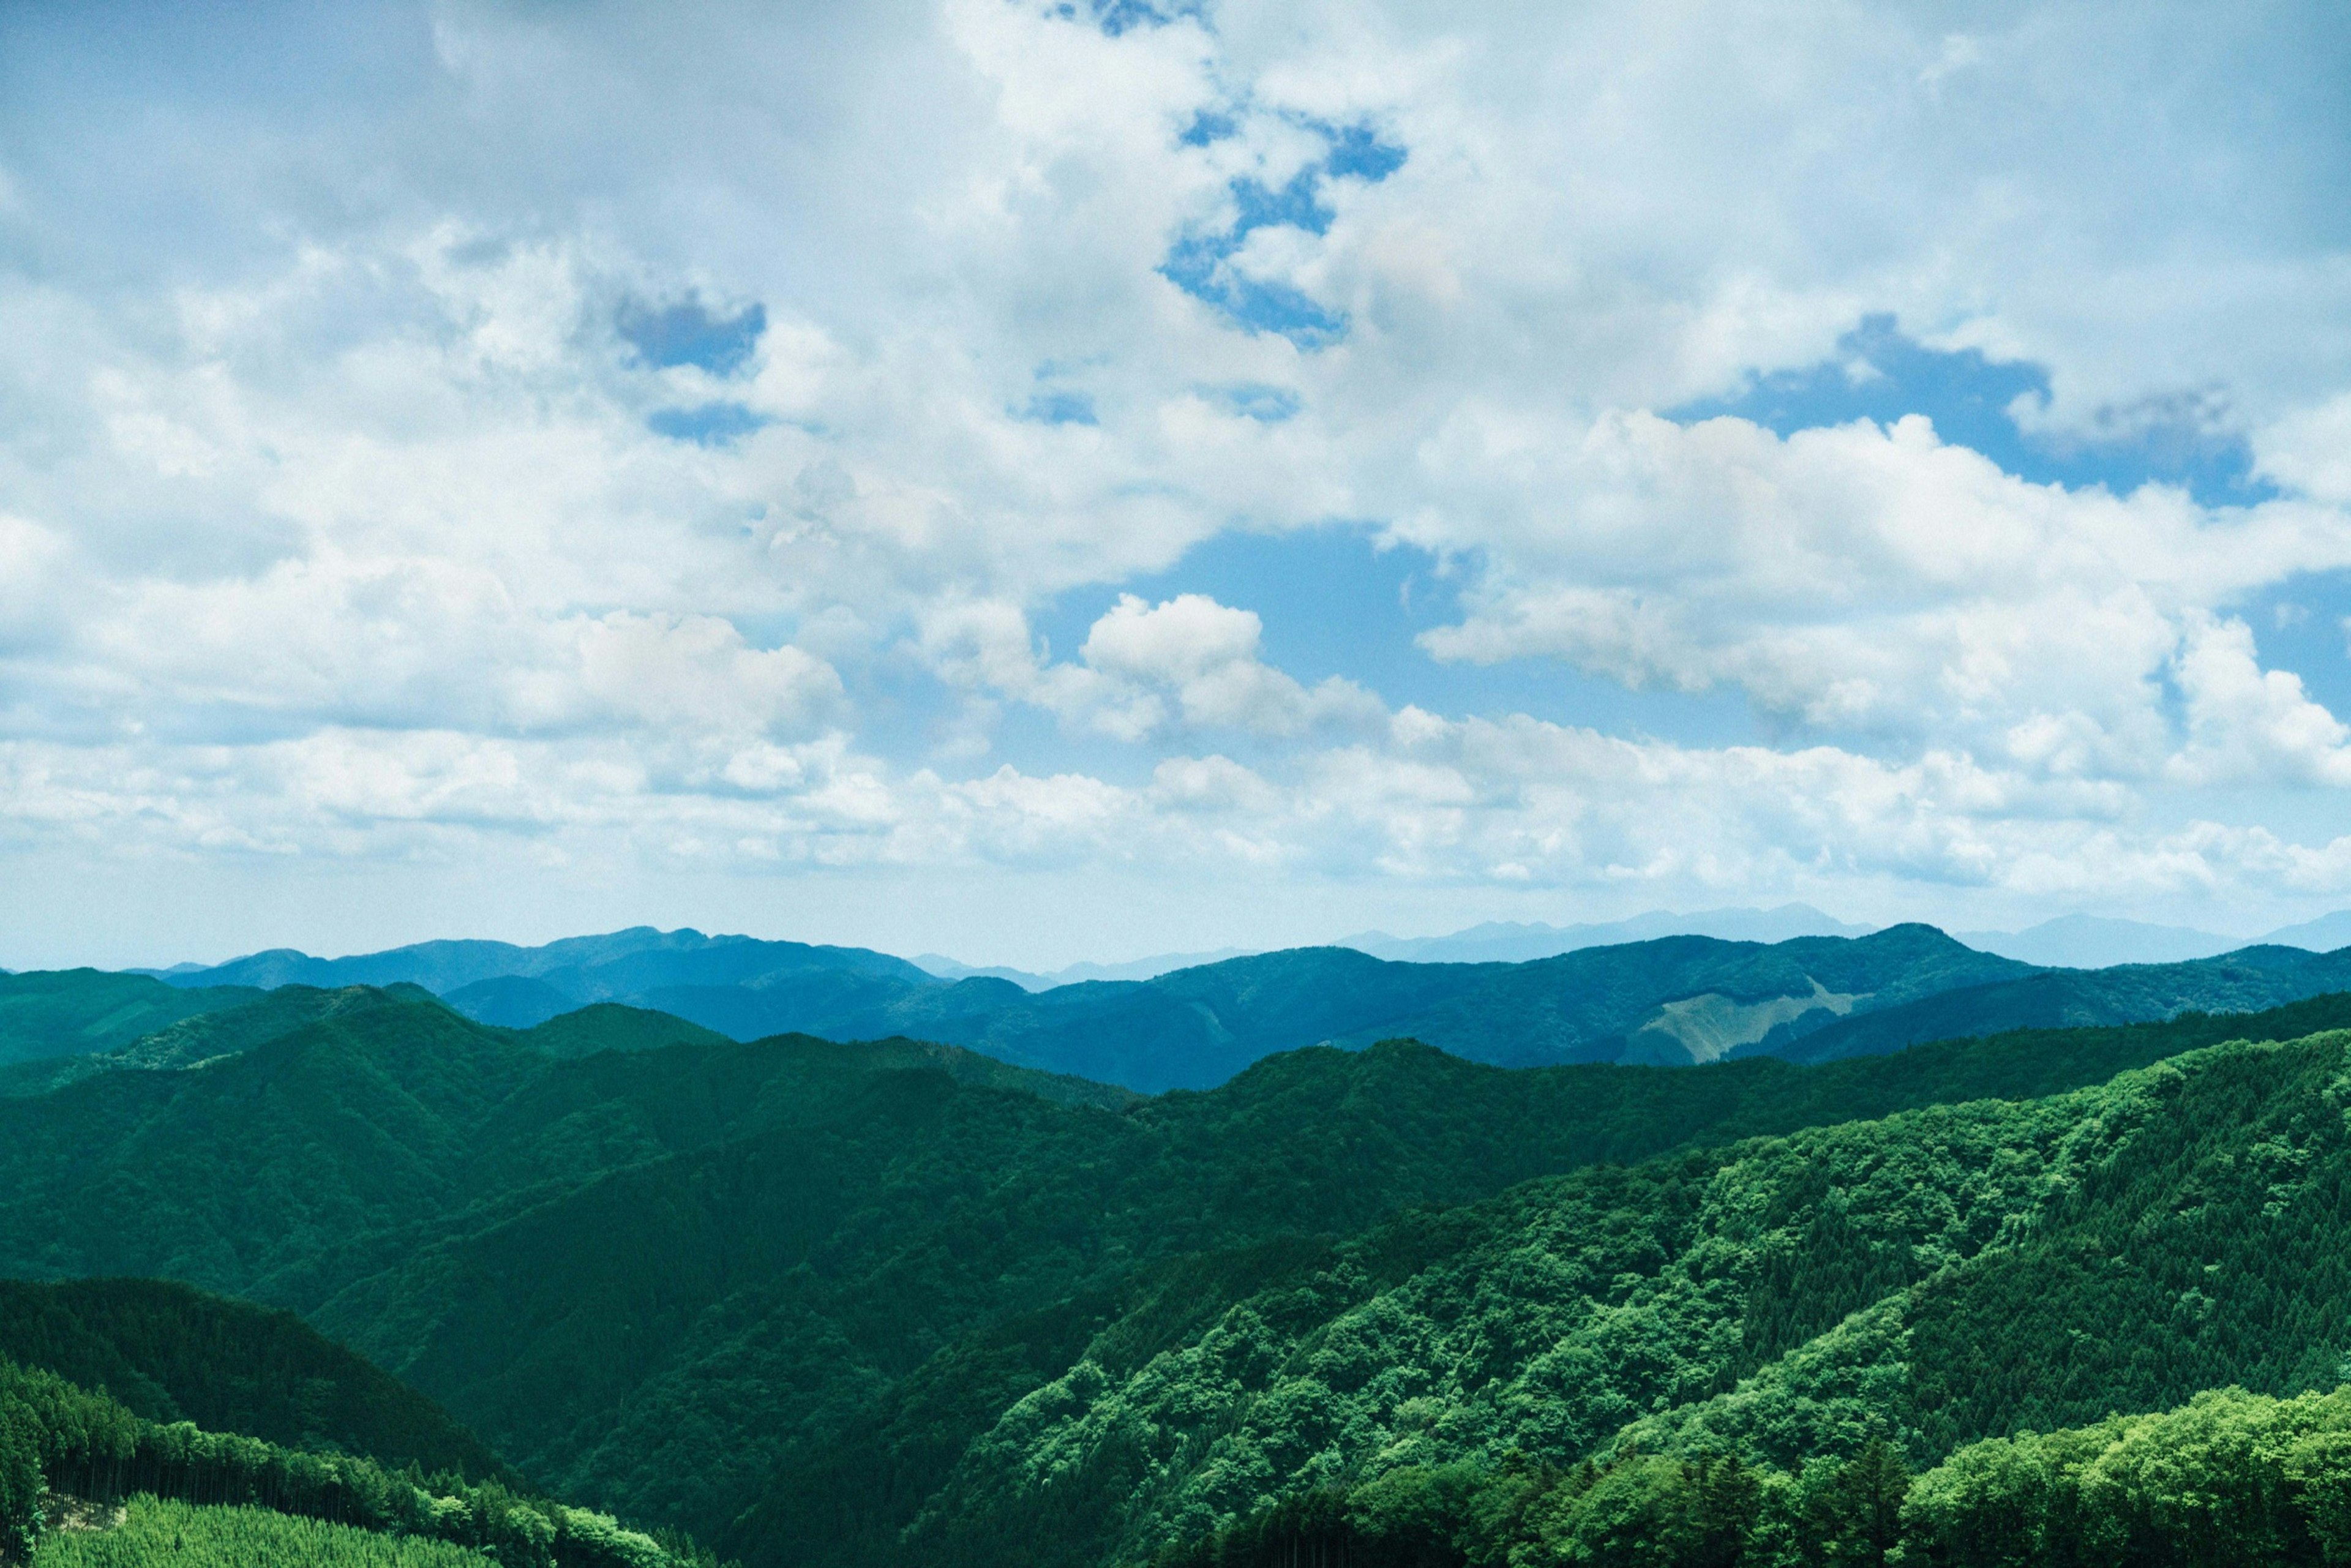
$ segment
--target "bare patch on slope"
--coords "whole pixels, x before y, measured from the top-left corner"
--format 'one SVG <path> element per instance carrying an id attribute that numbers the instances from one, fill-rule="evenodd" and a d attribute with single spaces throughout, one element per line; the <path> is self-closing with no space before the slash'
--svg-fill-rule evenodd
<path id="1" fill-rule="evenodd" d="M 1830 992 L 1815 978 L 1811 995 L 1773 998 L 1756 1002 L 1740 1002 L 1719 993 L 1708 993 L 1662 1004 L 1659 1016 L 1648 1021 L 1628 1040 L 1625 1061 L 1665 1064 L 1702 1063 L 1717 1061 L 1735 1047 L 1761 1040 L 1774 1028 L 1821 1008 L 1843 1017 L 1872 993 L 1838 994 Z"/>

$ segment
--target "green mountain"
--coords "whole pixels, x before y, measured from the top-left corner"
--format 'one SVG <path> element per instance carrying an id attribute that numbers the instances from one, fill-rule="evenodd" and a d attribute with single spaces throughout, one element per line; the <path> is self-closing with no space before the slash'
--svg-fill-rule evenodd
<path id="1" fill-rule="evenodd" d="M 1335 1560 L 1357 1535 L 1432 1533 L 1460 1561 L 1709 1562 L 1750 1542 L 1762 1561 L 1874 1561 L 1899 1524 L 1907 1470 L 1946 1464 L 2043 1500 L 1998 1454 L 1953 1458 L 1970 1444 L 2178 1406 L 2221 1385 L 2283 1397 L 2335 1386 L 2351 1343 L 2340 1304 L 2351 1288 L 2351 1032 L 2210 1048 L 2049 1099 L 1949 1105 L 1545 1179 L 1459 1210 L 1408 1215 L 1306 1258 L 1168 1333 L 1144 1304 L 1110 1320 L 1064 1373 L 1002 1408 L 896 1538 L 873 1538 L 865 1561 L 1040 1564 L 1128 1562 L 1263 1515 L 1270 1501 L 1332 1493 L 1340 1527 L 1290 1515 L 1290 1538 Z M 2244 1562 L 2193 1532 L 2199 1485 L 2253 1489 L 2249 1456 L 2225 1446 L 2165 1478 L 2178 1514 L 2146 1556 L 2092 1535 L 2082 1513 L 2054 1516 L 2066 1548 L 2027 1557 L 2014 1537 L 1993 1561 Z M 2350 1411 L 2314 1463 L 2325 1510 L 2351 1488 Z M 758 1517 L 738 1538 L 754 1561 L 775 1562 L 780 1516 Z M 1995 1540 L 2014 1516 L 1980 1508 L 1951 1533 Z M 1734 1459 L 1744 1475 L 1732 1499 L 1702 1496 Z M 1263 1523 L 1241 1532 L 1221 1561 L 1249 1560 Z M 1675 1542 L 1670 1508 L 1692 1528 Z"/>
<path id="2" fill-rule="evenodd" d="M 184 1019 L 112 1049 L 77 1055 L 53 1056 L 0 1066 L 0 1096 L 17 1097 L 44 1093 L 89 1076 L 118 1071 L 175 1071 L 205 1066 L 315 1021 L 369 1007 L 432 1001 L 431 994 L 413 986 L 397 986 L 386 991 L 359 986 L 329 991 L 289 985 L 270 992 L 231 991 L 231 1004 Z"/>
<path id="3" fill-rule="evenodd" d="M 437 1399 L 538 1485 L 634 1517 L 695 1529 L 756 1562 L 877 1563 L 978 1552 L 970 1531 L 1031 1531 L 1008 1510 L 1035 1457 L 1016 1412 L 1089 1408 L 1156 1365 L 1166 1377 L 1240 1309 L 1326 1341 L 1345 1312 L 1474 1255 L 1479 1291 L 1565 1289 L 1556 1269 L 1507 1238 L 1509 1217 L 1539 1213 L 1527 1181 L 1559 1177 L 1634 1196 L 1602 1217 L 1587 1274 L 1629 1291 L 1690 1255 L 1687 1220 L 1732 1155 L 1676 1153 L 1961 1102 L 2062 1094 L 2201 1044 L 2351 1026 L 2351 998 L 2327 997 L 2262 1017 L 2001 1037 L 1807 1068 L 1765 1058 L 1667 1073 L 1597 1063 L 1508 1072 L 1414 1045 L 1293 1051 L 1262 1061 L 1220 1089 L 1148 1099 L 943 1046 L 660 1039 L 679 1026 L 618 1009 L 522 1032 L 482 1027 L 436 1004 L 376 995 L 194 1071 L 112 1071 L 0 1106 L 0 1275 L 163 1275 L 287 1307 Z M 1837 1323 L 1841 1291 L 1906 1286 L 1938 1255 L 1907 1240 L 1887 1257 L 1829 1258 L 1750 1349 L 1801 1345 Z M 1649 1378 L 1662 1357 L 1736 1380 L 1750 1332 L 1739 1315 L 1706 1320 L 1703 1354 L 1633 1337 L 1593 1350 Z M 1071 1522 L 1072 1551 L 1106 1550 L 1155 1519 L 1055 1494 L 1039 1506 Z M 1082 1422 L 1050 1439 L 1081 1473 L 1125 1476 Z M 1463 1367 L 1398 1342 L 1398 1375 L 1438 1395 Z M 1855 1187 L 1813 1143 L 1770 1168 L 1817 1167 L 1818 1205 Z M 1930 1171 L 1957 1134 L 1929 1120 L 1903 1134 Z M 1489 1342 L 1486 1381 L 1514 1379 L 1524 1338 Z M 1687 1381 L 1640 1385 L 1620 1401 L 1629 1421 Z M 594 1022 L 643 1050 L 553 1044 Z M 2047 1169 L 2039 1144 L 1980 1158 Z M 1187 1384 L 1155 1425 L 1209 1392 Z"/>
<path id="4" fill-rule="evenodd" d="M 78 969 L 0 976 L 0 1065 L 49 1057 L 111 1051 L 183 1019 L 253 999 L 258 992 L 235 985 L 181 988 L 144 976 Z"/>
<path id="5" fill-rule="evenodd" d="M 414 1464 L 394 1469 L 371 1458 L 292 1448 L 243 1435 L 145 1419 L 120 1402 L 47 1372 L 0 1359 L 0 1549 L 12 1560 L 141 1568 L 146 1564 L 367 1563 L 390 1568 L 459 1568 L 486 1562 L 505 1568 L 713 1568 L 714 1558 L 690 1541 L 634 1531 L 604 1514 L 517 1492 L 496 1479 L 471 1482 L 451 1473 L 426 1478 Z"/>
<path id="6" fill-rule="evenodd" d="M 500 1460 L 433 1401 L 322 1335 L 292 1314 L 162 1281 L 116 1279 L 41 1284 L 0 1280 L 0 1356 L 110 1395 L 136 1416 L 161 1425 L 188 1421 L 209 1429 L 243 1434 L 290 1448 L 368 1455 L 388 1462 L 483 1479 L 514 1479 Z"/>
<path id="7" fill-rule="evenodd" d="M 252 1568 L 256 1564 L 301 1564 L 303 1568 L 494 1568 L 495 1560 L 469 1547 L 441 1541 L 393 1535 L 250 1507 L 198 1506 L 141 1495 L 127 1502 L 120 1520 L 101 1530 L 79 1529 L 46 1535 L 28 1558 L 28 1568 Z"/>

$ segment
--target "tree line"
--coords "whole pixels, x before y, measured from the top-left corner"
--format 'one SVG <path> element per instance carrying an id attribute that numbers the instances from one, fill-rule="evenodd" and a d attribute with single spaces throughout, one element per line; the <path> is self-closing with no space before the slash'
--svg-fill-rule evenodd
<path id="1" fill-rule="evenodd" d="M 146 1420 L 105 1395 L 89 1393 L 51 1373 L 0 1359 L 0 1534 L 13 1554 L 20 1554 L 43 1535 L 60 1495 L 102 1503 L 142 1496 L 210 1506 L 242 1507 L 474 1549 L 507 1568 L 716 1568 L 713 1554 L 681 1535 L 637 1531 L 603 1514 L 520 1492 L 495 1480 L 471 1482 L 451 1472 L 427 1477 L 414 1464 L 397 1471 L 364 1456 L 299 1450 L 243 1436 Z"/>
<path id="2" fill-rule="evenodd" d="M 1876 1438 L 1850 1458 L 1782 1469 L 1744 1463 L 1735 1455 L 1619 1455 L 1604 1464 L 1405 1467 L 1359 1486 L 1294 1495 L 1207 1536 L 1165 1545 L 1149 1558 L 1149 1568 L 1520 1568 L 1544 1563 L 1585 1568 L 2319 1568 L 2351 1563 L 2351 1385 L 2281 1399 L 2233 1388 L 2209 1392 L 2169 1412 L 2112 1417 L 2091 1426 L 1978 1441 L 1915 1477 L 1892 1445 Z"/>

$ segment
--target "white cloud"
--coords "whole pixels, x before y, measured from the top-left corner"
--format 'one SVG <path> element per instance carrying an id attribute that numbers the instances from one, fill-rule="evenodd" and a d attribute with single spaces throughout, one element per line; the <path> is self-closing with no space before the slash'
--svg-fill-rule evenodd
<path id="1" fill-rule="evenodd" d="M 1175 720 L 1187 727 L 1236 728 L 1267 736 L 1293 737 L 1324 726 L 1362 727 L 1384 724 L 1386 713 L 1377 698 L 1345 678 L 1332 676 L 1310 688 L 1259 659 L 1263 622 L 1255 612 L 1226 606 L 1203 594 L 1182 594 L 1155 606 L 1125 593 L 1093 625 L 1080 651 L 1082 665 L 1061 665 L 1040 671 L 1027 690 L 1036 699 L 1120 739 L 1139 740 Z"/>
<path id="2" fill-rule="evenodd" d="M 2192 616 L 2176 668 L 2187 711 L 2189 743 L 2171 761 L 2177 775 L 2198 784 L 2228 783 L 2269 777 L 2337 787 L 2351 785 L 2351 729 L 2307 695 L 2298 674 L 2260 667 L 2251 630 L 2241 621 L 2219 621 L 2202 614 Z"/>
<path id="3" fill-rule="evenodd" d="M 2146 776 L 2171 747 L 2161 682 L 2182 636 L 2216 609 L 2293 574 L 2351 566 L 2351 522 L 2334 511 L 2279 501 L 2241 513 L 2200 509 L 2179 492 L 2151 486 L 2127 497 L 2024 483 L 1969 449 L 1941 444 L 1925 419 L 1803 431 L 1784 441 L 1742 420 L 1719 419 L 1687 427 L 1638 413 L 1602 419 L 1575 444 L 1546 445 L 1510 427 L 1464 413 L 1425 460 L 1458 485 L 1462 512 L 1416 517 L 1404 528 L 1431 546 L 1486 549 L 1492 564 L 1461 622 L 1423 635 L 1439 657 L 1480 661 L 1552 654 L 1628 685 L 1696 691 L 1734 685 L 1765 710 L 1822 731 L 1960 746 L 2069 773 Z M 1552 498 L 1543 512 L 1511 517 L 1479 492 L 1495 486 Z"/>
<path id="4" fill-rule="evenodd" d="M 2351 393 L 2345 393 L 2322 405 L 2297 410 L 2260 433 L 2256 444 L 2262 470 L 2273 480 L 2314 499 L 2351 506 Z"/>
<path id="5" fill-rule="evenodd" d="M 2117 51 L 2104 8 L 2043 5 L 1954 34 L 1933 7 L 1533 6 L 1491 12 L 1256 0 L 1114 37 L 1040 6 L 948 0 L 899 13 L 772 7 L 431 8 L 431 59 L 323 115 L 293 99 L 218 102 L 158 67 L 185 100 L 178 202 L 154 201 L 110 81 L 67 53 L 32 57 L 4 122 L 11 148 L 75 147 L 72 161 L 10 153 L 0 243 L 0 788 L 16 842 L 393 861 L 510 841 L 578 863 L 616 856 L 659 867 L 1054 866 L 1500 886 L 1664 903 L 1686 892 L 2093 899 L 2326 897 L 2346 854 L 2283 799 L 2351 784 L 2329 683 L 2264 665 L 2245 619 L 2279 583 L 2349 567 L 2351 276 L 2323 223 L 2342 193 L 2293 105 L 2332 102 L 2342 62 L 2298 56 L 2255 23 L 2197 7 L 2140 11 Z M 2220 387 L 2285 499 L 2241 509 L 2027 484 L 1914 421 L 1775 434 L 1736 420 L 1681 426 L 1656 412 L 1823 355 L 1865 310 L 2049 367 L 2043 433 L 2093 429 L 2100 412 Z M 1037 634 L 1075 591 L 1123 590 L 1229 529 L 1274 535 L 1337 518 L 1436 553 L 1461 597 L 1425 648 L 1455 664 L 1557 665 L 1651 693 L 1733 692 L 1765 719 L 1755 744 L 1644 739 L 1642 720 L 1558 723 L 1468 699 L 1390 706 L 1367 672 L 1303 682 L 1265 650 L 1312 584 L 1124 594 L 1069 649 Z M 1248 329 L 1175 281 L 1169 246 L 1235 224 L 1357 126 L 1406 153 L 1384 181 L 1335 178 L 1236 243 L 1224 265 L 1346 321 L 1324 348 Z M 643 366 L 613 330 L 625 299 L 761 304 L 768 329 L 739 373 Z M 2189 49 L 2285 107 L 2272 126 L 2156 87 Z M 705 446 L 655 434 L 654 416 L 737 404 L 745 432 Z M 1232 133 L 1180 141 L 1204 111 Z"/>

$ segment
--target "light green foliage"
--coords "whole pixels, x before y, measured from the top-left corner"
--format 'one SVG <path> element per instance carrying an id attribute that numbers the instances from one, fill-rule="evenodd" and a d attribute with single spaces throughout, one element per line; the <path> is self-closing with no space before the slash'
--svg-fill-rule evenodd
<path id="1" fill-rule="evenodd" d="M 1121 1376 L 1092 1356 L 1013 1406 L 965 1458 L 908 1539 L 912 1554 L 1010 1563 L 987 1546 L 1052 1519 L 1058 1538 L 1018 1550 L 1028 1563 L 1144 1557 L 1166 1540 L 1210 1537 L 1285 1498 L 1359 1485 L 1405 1469 L 1600 1466 L 1590 1486 L 1549 1493 L 1535 1538 L 1565 1562 L 1695 1561 L 1696 1468 L 1732 1455 L 1763 1475 L 1756 1530 L 1809 1542 L 1823 1562 L 1876 1562 L 1890 1547 L 1900 1471 L 2029 1420 L 2092 1418 L 2119 1403 L 2147 1409 L 2235 1379 L 2286 1394 L 2332 1378 L 2351 1337 L 2334 1307 L 2351 1285 L 2351 1205 L 2345 1137 L 2346 1035 L 2277 1046 L 2218 1047 L 2049 1101 L 1952 1106 L 1532 1184 L 1452 1218 L 1436 1242 L 1424 1218 L 1346 1244 L 1300 1282 L 1251 1297 Z"/>
<path id="2" fill-rule="evenodd" d="M 1921 1559 L 1960 1568 L 2050 1563 L 2109 1568 L 2138 1563 L 2225 1564 L 2351 1563 L 2351 1387 L 2281 1400 L 2232 1389 L 2207 1393 L 2167 1413 L 2112 1417 L 2092 1427 L 1994 1439 L 1970 1446 L 1917 1479 L 1904 1509 L 1907 1532 Z"/>
<path id="3" fill-rule="evenodd" d="M 709 1568 L 710 1555 L 688 1541 L 660 1539 L 623 1527 L 609 1516 L 515 1492 L 496 1479 L 472 1483 L 450 1474 L 426 1479 L 413 1468 L 395 1473 L 371 1458 L 288 1448 L 241 1435 L 206 1431 L 186 1423 L 160 1425 L 141 1419 L 108 1396 L 79 1389 L 51 1373 L 0 1360 L 0 1551 L 37 1542 L 62 1515 L 61 1499 L 105 1501 L 144 1495 L 351 1526 L 389 1535 L 478 1548 L 505 1568 Z"/>
<path id="4" fill-rule="evenodd" d="M 55 1533 L 43 1540 L 30 1559 L 30 1568 L 494 1568 L 493 1561 L 477 1552 L 445 1542 L 391 1536 L 312 1520 L 293 1518 L 250 1507 L 198 1507 L 141 1496 L 129 1501 L 121 1522 L 107 1529 Z"/>

